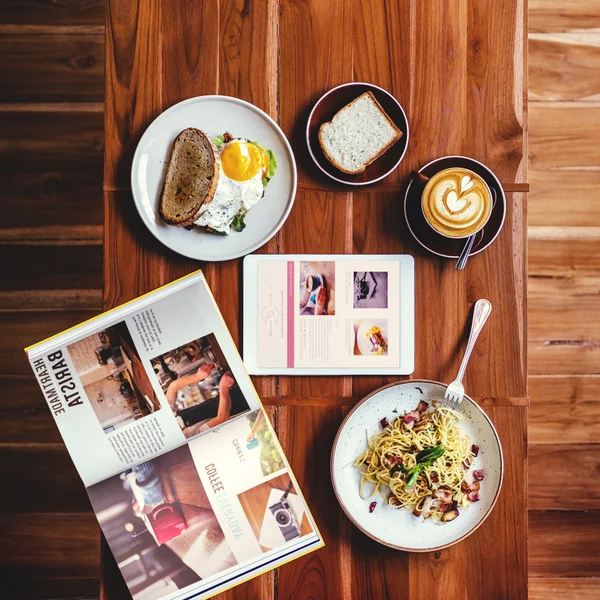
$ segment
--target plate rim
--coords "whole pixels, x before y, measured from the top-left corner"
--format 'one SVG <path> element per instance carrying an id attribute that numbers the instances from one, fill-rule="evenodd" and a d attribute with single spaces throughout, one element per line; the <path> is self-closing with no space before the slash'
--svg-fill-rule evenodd
<path id="1" fill-rule="evenodd" d="M 208 262 L 224 262 L 241 258 L 254 252 L 270 241 L 280 230 L 287 220 L 295 202 L 297 191 L 298 176 L 295 156 L 290 143 L 287 137 L 277 122 L 259 107 L 245 100 L 232 96 L 217 94 L 208 94 L 190 97 L 174 104 L 163 111 L 150 122 L 139 139 L 133 155 L 130 171 L 130 186 L 134 204 L 142 222 L 155 239 L 175 253 L 193 260 Z M 157 235 L 157 231 L 147 224 L 140 203 L 135 195 L 134 170 L 139 161 L 142 143 L 148 132 L 160 119 L 167 118 L 169 114 L 184 105 L 200 102 L 205 100 L 222 100 L 243 106 L 257 113 L 267 121 L 275 130 L 289 154 L 290 160 L 292 180 L 292 190 L 285 210 L 280 220 L 276 223 L 272 235 L 261 241 L 252 245 L 244 253 L 235 252 L 219 257 L 205 257 L 182 252 L 168 244 Z"/>
<path id="2" fill-rule="evenodd" d="M 410 128 L 406 112 L 397 98 L 387 90 L 377 85 L 368 82 L 360 81 L 351 81 L 335 86 L 320 96 L 313 106 L 309 114 L 306 126 L 305 135 L 307 147 L 312 160 L 322 173 L 341 184 L 353 186 L 364 186 L 373 184 L 383 179 L 396 170 L 404 158 L 408 149 L 410 138 Z M 379 90 L 389 96 L 398 106 L 403 115 L 406 124 L 405 145 L 403 152 L 398 160 L 387 172 L 373 180 L 359 182 L 357 181 L 349 181 L 336 177 L 324 169 L 319 163 L 314 153 L 310 139 L 310 127 L 315 109 L 322 101 L 326 97 L 340 88 L 355 86 L 357 85 L 367 86 Z"/>
<path id="3" fill-rule="evenodd" d="M 503 214 L 500 226 L 495 234 L 487 244 L 468 254 L 473 256 L 482 252 L 488 248 L 497 238 L 503 229 L 505 223 L 507 211 L 507 203 L 506 194 L 502 185 L 498 178 L 495 174 L 488 166 L 474 158 L 463 155 L 454 154 L 439 157 L 432 160 L 422 166 L 418 171 L 420 173 L 425 169 L 435 163 L 445 159 L 465 159 L 473 162 L 479 165 L 487 171 L 494 179 L 503 198 Z M 443 258 L 454 259 L 459 258 L 459 255 L 454 255 L 437 252 L 426 246 L 416 234 L 410 224 L 407 213 L 407 208 L 408 196 L 414 180 L 410 180 L 407 186 L 404 196 L 404 215 L 407 226 L 414 239 L 418 242 L 421 247 L 432 254 Z"/>
<path id="4" fill-rule="evenodd" d="M 420 553 L 433 552 L 452 546 L 462 541 L 469 536 L 483 524 L 491 513 L 496 504 L 502 487 L 504 475 L 504 457 L 500 438 L 492 422 L 485 411 L 467 394 L 464 394 L 482 414 L 489 424 L 493 432 L 499 448 L 500 464 L 499 481 L 495 495 L 489 508 L 478 523 L 474 527 L 457 539 L 448 543 L 428 548 L 410 548 L 390 543 L 385 541 L 363 528 L 352 516 L 340 496 L 334 475 L 334 458 L 341 432 L 349 419 L 360 406 L 376 394 L 388 388 L 406 385 L 410 383 L 421 383 L 436 384 L 445 387 L 443 383 L 439 381 L 424 379 L 410 379 L 402 381 L 394 382 L 380 387 L 367 395 L 352 408 L 341 423 L 335 436 L 330 457 L 330 475 L 333 489 L 337 500 L 344 513 L 355 526 L 366 535 L 375 541 L 383 545 L 400 551 Z"/>

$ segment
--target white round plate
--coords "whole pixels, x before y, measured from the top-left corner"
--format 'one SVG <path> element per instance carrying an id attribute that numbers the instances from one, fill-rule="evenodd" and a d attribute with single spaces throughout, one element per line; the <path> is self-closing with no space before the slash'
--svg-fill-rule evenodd
<path id="1" fill-rule="evenodd" d="M 419 380 L 410 380 L 387 385 L 372 393 L 355 406 L 341 425 L 333 445 L 331 460 L 331 473 L 334 490 L 341 507 L 352 522 L 368 536 L 385 545 L 401 550 L 419 552 L 437 550 L 460 541 L 473 532 L 485 519 L 493 508 L 500 490 L 503 474 L 503 460 L 501 446 L 495 429 L 483 410 L 466 395 L 463 400 L 460 411 L 464 417 L 460 427 L 480 449 L 475 465 L 476 469 L 484 469 L 485 476 L 481 484 L 480 501 L 467 508 L 459 509 L 459 517 L 448 523 L 440 524 L 432 518 L 427 520 L 415 517 L 410 511 L 391 508 L 379 493 L 369 499 L 362 499 L 359 494 L 360 474 L 352 463 L 366 448 L 366 432 L 369 436 L 382 432 L 380 421 L 384 416 L 391 422 L 393 418 L 415 409 L 421 399 L 430 402 L 442 397 L 446 387 L 438 382 Z M 369 503 L 376 501 L 377 505 L 373 513 L 369 513 Z"/>
<path id="2" fill-rule="evenodd" d="M 137 209 L 144 223 L 156 238 L 175 252 L 194 259 L 208 261 L 222 261 L 237 258 L 253 252 L 271 239 L 283 225 L 292 207 L 296 191 L 297 177 L 294 156 L 286 137 L 278 126 L 266 113 L 249 103 L 233 97 L 213 95 L 191 98 L 172 106 L 153 121 L 141 138 L 134 156 L 131 174 L 132 192 Z M 265 195 L 249 212 L 245 218 L 246 228 L 241 232 L 231 231 L 230 235 L 224 236 L 207 233 L 196 227 L 189 231 L 183 228 L 168 225 L 161 219 L 158 211 L 159 199 L 173 143 L 177 135 L 184 129 L 190 127 L 199 128 L 212 138 L 230 131 L 234 136 L 256 141 L 273 152 L 278 164 L 277 172 L 267 187 Z"/>
<path id="3" fill-rule="evenodd" d="M 362 355 L 369 356 L 376 355 L 372 350 L 371 344 L 366 336 L 367 332 L 374 326 L 377 326 L 381 328 L 383 337 L 388 341 L 387 320 L 371 320 L 366 320 L 361 323 L 357 331 L 357 346 Z"/>

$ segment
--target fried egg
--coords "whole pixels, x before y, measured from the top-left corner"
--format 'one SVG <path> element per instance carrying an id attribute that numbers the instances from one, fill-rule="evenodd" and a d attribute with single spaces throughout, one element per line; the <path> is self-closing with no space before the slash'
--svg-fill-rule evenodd
<path id="1" fill-rule="evenodd" d="M 229 234 L 231 230 L 231 225 L 235 217 L 248 211 L 260 200 L 264 193 L 263 178 L 268 174 L 269 162 L 266 152 L 259 146 L 243 139 L 234 139 L 221 145 L 218 149 L 220 166 L 220 172 L 216 190 L 212 201 L 203 206 L 199 218 L 194 224 L 209 228 L 220 233 Z"/>

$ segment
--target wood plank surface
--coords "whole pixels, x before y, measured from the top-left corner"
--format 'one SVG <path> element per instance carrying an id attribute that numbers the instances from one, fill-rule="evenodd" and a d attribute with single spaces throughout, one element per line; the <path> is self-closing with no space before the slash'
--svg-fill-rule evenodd
<path id="1" fill-rule="evenodd" d="M 529 12 L 529 32 L 552 32 L 585 31 L 600 28 L 600 14 L 598 13 L 596 0 L 570 0 L 566 3 L 562 0 L 529 0 L 528 4 Z"/>
<path id="2" fill-rule="evenodd" d="M 529 449 L 529 510 L 551 511 L 600 510 L 600 504 L 600 448 L 600 444 L 567 444 L 560 438 L 560 443 L 548 444 L 530 444 Z"/>
<path id="3" fill-rule="evenodd" d="M 600 511 L 586 512 L 532 511 L 529 516 L 529 576 L 534 578 L 539 577 L 600 577 L 600 555 L 597 551 L 597 542 L 600 535 Z"/>
<path id="4" fill-rule="evenodd" d="M 600 226 L 600 215 L 597 207 L 600 201 L 600 170 L 590 169 L 586 170 L 582 169 L 567 170 L 563 169 L 551 170 L 540 170 L 530 169 L 529 176 L 531 190 L 528 196 L 528 226 L 569 226 L 596 227 Z M 568 210 L 565 210 L 565 195 L 569 198 Z"/>
<path id="5" fill-rule="evenodd" d="M 322 189 L 303 142 L 304 119 L 313 102 L 330 87 L 356 78 L 375 78 L 401 95 L 418 136 L 411 143 L 411 159 L 417 166 L 434 154 L 472 150 L 510 184 L 525 182 L 523 131 L 523 16 L 520 3 L 510 2 L 503 13 L 490 2 L 480 8 L 464 0 L 456 0 L 440 13 L 430 3 L 396 2 L 386 6 L 398 20 L 385 19 L 366 2 L 343 0 L 297 2 L 287 1 L 246 5 L 231 1 L 183 5 L 141 0 L 136 9 L 113 0 L 107 10 L 107 65 L 105 193 L 105 307 L 110 307 L 197 267 L 158 246 L 139 222 L 127 188 L 131 153 L 143 129 L 159 111 L 184 98 L 203 93 L 226 93 L 250 100 L 278 119 L 294 147 L 302 185 L 292 215 L 267 252 L 351 252 L 357 248 L 376 248 L 379 228 L 400 189 L 369 199 L 349 191 Z M 228 592 L 222 598 L 340 598 L 356 600 L 384 593 L 390 598 L 418 598 L 419 588 L 412 582 L 427 565 L 412 565 L 409 556 L 366 544 L 337 507 L 329 486 L 326 461 L 314 462 L 314 447 L 326 455 L 337 427 L 349 405 L 287 404 L 273 405 L 276 428 L 329 545 L 277 572 Z M 516 310 L 507 316 L 515 324 L 498 354 L 510 363 L 511 379 L 488 369 L 470 383 L 483 395 L 526 396 L 524 340 L 524 197 L 513 193 L 504 238 L 496 244 L 497 257 L 508 260 L 507 286 L 493 298 L 500 312 Z M 509 586 L 514 598 L 526 597 L 524 538 L 524 456 L 526 407 L 489 407 L 515 457 L 507 462 L 507 473 L 516 491 L 509 493 L 495 523 L 490 516 L 488 530 L 499 539 L 498 552 L 481 557 L 519 571 Z M 448 373 L 456 361 L 470 306 L 482 293 L 493 295 L 491 263 L 474 257 L 466 285 L 455 273 L 419 256 L 424 266 L 421 277 L 444 282 L 442 289 L 457 307 L 435 333 L 435 338 L 448 340 L 436 355 L 435 368 Z M 351 378 L 283 378 L 258 378 L 259 388 L 272 396 L 352 397 L 379 384 L 378 378 L 354 384 Z M 202 265 L 235 340 L 239 340 L 239 260 L 227 264 Z M 109 600 L 123 592 L 113 561 L 104 561 L 102 598 Z M 443 556 L 455 557 L 442 570 L 444 580 L 452 580 L 468 562 L 465 550 L 459 546 Z M 407 239 L 395 237 L 391 220 L 375 251 L 407 247 Z M 497 589 L 501 576 L 473 580 L 471 590 L 475 595 Z M 368 36 L 371 26 L 383 35 L 399 58 L 388 62 L 387 44 L 375 44 Z M 485 93 L 485 82 L 501 72 L 502 95 Z M 413 76 L 419 69 L 428 71 L 433 100 Z M 467 128 L 488 128 L 473 150 Z M 508 541 L 503 519 L 513 520 L 517 530 Z M 401 185 L 409 162 L 389 180 Z M 523 549 L 509 559 L 500 549 L 509 546 Z M 517 426 L 506 427 L 511 411 L 518 411 Z M 472 359 L 479 364 L 491 341 L 482 338 L 482 355 Z M 426 359 L 419 366 L 422 372 L 435 363 Z M 469 23 L 469 32 L 460 27 L 459 15 Z M 213 31 L 219 31 L 221 44 L 213 44 Z M 408 86 L 405 74 L 414 73 Z M 498 118 L 488 123 L 492 111 Z M 451 114 L 454 127 L 446 125 Z"/>
<path id="6" fill-rule="evenodd" d="M 70 112 L 56 110 L 45 113 L 40 111 L 29 112 L 12 110 L 0 112 L 0 172 L 69 172 L 74 171 L 97 172 L 102 155 L 103 141 L 103 113 L 78 110 Z"/>
<path id="7" fill-rule="evenodd" d="M 556 376 L 529 376 L 529 390 L 531 397 L 529 416 L 529 430 L 530 442 L 534 444 L 556 444 L 557 439 L 565 444 L 600 443 L 600 375 L 581 376 L 571 375 L 560 375 Z"/>
<path id="8" fill-rule="evenodd" d="M 0 376 L 0 384 L 5 391 L 0 404 L 0 444 L 27 444 L 31 443 L 44 444 L 62 444 L 62 439 L 57 428 L 55 422 L 32 372 L 22 376 L 6 375 Z M 23 427 L 23 423 L 27 423 L 27 427 Z M 15 352 L 20 349 L 14 348 Z"/>
<path id="9" fill-rule="evenodd" d="M 600 99 L 600 31 L 595 33 L 545 34 L 530 33 L 529 38 L 529 100 L 587 101 Z"/>
<path id="10" fill-rule="evenodd" d="M 100 529 L 93 511 L 85 513 L 16 513 L 0 514 L 0 531 L 4 540 L 3 553 L 3 565 L 7 576 L 2 578 L 2 584 L 15 586 L 16 582 L 28 580 L 30 572 L 35 572 L 38 578 L 97 578 L 99 567 Z"/>
<path id="11" fill-rule="evenodd" d="M 27 445 L 20 441 L 18 445 L 0 445 L 0 470 L 6 478 L 20 482 L 10 494 L 2 494 L 0 498 L 0 514 L 11 513 L 71 513 L 90 512 L 91 508 L 87 494 L 75 469 L 64 444 L 43 445 L 38 442 Z M 44 498 L 44 502 L 40 502 L 40 498 Z"/>
<path id="12" fill-rule="evenodd" d="M 560 375 L 597 374 L 600 361 L 600 343 L 596 340 L 567 340 L 528 340 L 528 371 L 530 375 L 541 375 L 545 374 Z"/>
<path id="13" fill-rule="evenodd" d="M 577 600 L 596 600 L 600 595 L 600 578 L 573 578 L 532 578 L 529 583 L 529 600 L 548 600 L 554 598 L 561 598 Z"/>
<path id="14" fill-rule="evenodd" d="M 0 24 L 56 26 L 104 25 L 104 0 L 63 0 L 57 1 L 35 0 L 3 0 L 0 15 Z"/>
<path id="15" fill-rule="evenodd" d="M 600 165 L 600 149 L 596 141 L 596 126 L 600 119 L 600 104 L 581 102 L 536 102 L 529 105 L 529 168 L 542 170 L 556 168 L 593 167 Z"/>
<path id="16" fill-rule="evenodd" d="M 101 102 L 105 93 L 102 78 L 104 70 L 104 42 L 103 35 L 62 35 L 58 34 L 42 35 L 31 35 L 16 33 L 0 34 L 0 79 L 4 83 L 0 89 L 0 102 Z"/>
<path id="17" fill-rule="evenodd" d="M 600 238 L 597 234 L 598 228 L 587 228 L 581 227 L 566 229 L 562 227 L 562 232 L 568 235 L 560 235 L 559 228 L 553 227 L 548 230 L 536 227 L 530 229 L 529 241 L 528 243 L 530 276 L 563 278 L 575 276 L 596 276 L 600 271 Z"/>

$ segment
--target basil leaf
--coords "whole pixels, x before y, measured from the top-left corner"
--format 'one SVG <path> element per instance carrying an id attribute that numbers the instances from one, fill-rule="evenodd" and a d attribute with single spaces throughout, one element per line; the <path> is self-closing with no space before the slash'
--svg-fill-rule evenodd
<path id="1" fill-rule="evenodd" d="M 420 470 L 421 470 L 419 465 L 410 470 L 408 473 L 408 477 L 406 483 L 406 489 L 410 489 L 416 483 Z"/>
<path id="2" fill-rule="evenodd" d="M 417 465 L 430 466 L 439 458 L 445 453 L 445 449 L 441 443 L 438 446 L 427 448 L 419 452 L 416 457 Z"/>

